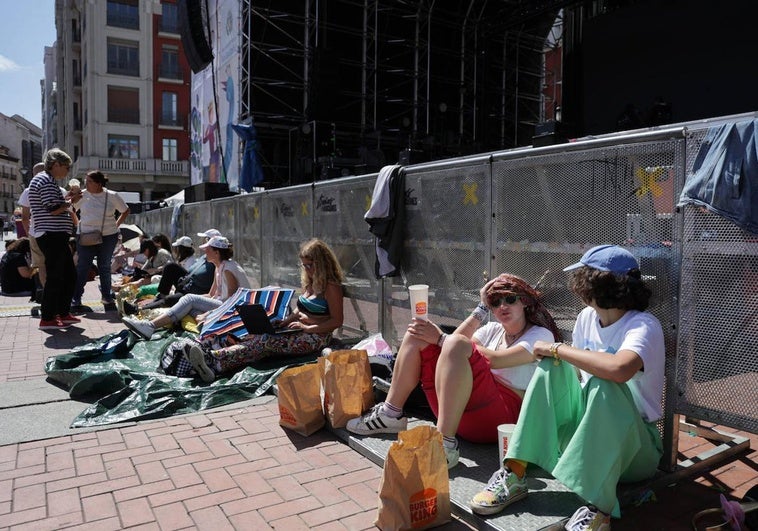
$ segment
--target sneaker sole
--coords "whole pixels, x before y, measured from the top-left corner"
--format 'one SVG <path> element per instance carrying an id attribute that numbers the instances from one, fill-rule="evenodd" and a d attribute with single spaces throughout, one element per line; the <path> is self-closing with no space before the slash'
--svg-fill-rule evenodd
<path id="1" fill-rule="evenodd" d="M 495 514 L 500 512 L 510 505 L 528 496 L 528 491 L 526 491 L 509 499 L 506 503 L 494 506 L 483 506 L 470 503 L 469 502 L 469 506 L 473 513 L 481 515 L 490 515 Z"/>
<path id="2" fill-rule="evenodd" d="M 63 323 L 62 325 L 39 326 L 38 330 L 60 330 L 66 328 L 67 328 L 72 325 L 70 324 Z"/>
<path id="3" fill-rule="evenodd" d="M 215 374 L 205 363 L 203 351 L 199 348 L 193 346 L 189 351 L 188 358 L 193 368 L 204 382 L 211 383 L 216 380 Z"/>
<path id="4" fill-rule="evenodd" d="M 135 327 L 130 323 L 126 321 L 122 321 L 126 327 L 134 333 L 139 337 L 143 339 L 150 340 L 152 336 L 153 335 L 147 336 L 142 332 Z"/>
<path id="5" fill-rule="evenodd" d="M 346 426 L 347 431 L 354 434 L 363 435 L 386 434 L 396 434 L 402 431 L 407 430 L 407 426 L 403 428 L 404 427 L 390 427 L 371 429 L 353 428 Z"/>

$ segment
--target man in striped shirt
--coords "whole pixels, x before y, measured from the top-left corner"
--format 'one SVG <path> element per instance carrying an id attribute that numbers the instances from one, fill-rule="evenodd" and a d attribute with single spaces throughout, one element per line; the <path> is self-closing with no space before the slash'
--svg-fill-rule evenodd
<path id="1" fill-rule="evenodd" d="M 40 329 L 51 330 L 68 327 L 81 321 L 70 313 L 72 297 L 76 280 L 76 271 L 68 241 L 73 229 L 72 219 L 70 215 L 71 205 L 70 193 L 65 197 L 55 180 L 66 178 L 72 161 L 69 155 L 56 147 L 46 152 L 43 160 L 45 169 L 33 177 L 29 185 L 29 202 L 32 216 L 34 220 L 37 242 L 45 258 L 47 278 L 42 296 Z"/>

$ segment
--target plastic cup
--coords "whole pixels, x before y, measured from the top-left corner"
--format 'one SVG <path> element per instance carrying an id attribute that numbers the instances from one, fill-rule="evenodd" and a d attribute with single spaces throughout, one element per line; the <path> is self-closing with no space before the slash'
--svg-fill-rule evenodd
<path id="1" fill-rule="evenodd" d="M 512 435 L 515 428 L 515 424 L 502 424 L 497 427 L 498 433 L 498 437 L 499 461 L 501 465 L 505 456 L 507 452 L 509 441 Z"/>
<path id="2" fill-rule="evenodd" d="M 412 285 L 408 287 L 410 299 L 412 317 L 419 319 L 428 320 L 428 294 L 429 286 L 424 284 L 418 284 L 416 285 Z"/>

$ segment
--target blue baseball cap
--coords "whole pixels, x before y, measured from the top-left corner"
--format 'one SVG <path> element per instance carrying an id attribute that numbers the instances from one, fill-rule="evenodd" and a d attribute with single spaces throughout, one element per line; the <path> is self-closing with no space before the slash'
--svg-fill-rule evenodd
<path id="1" fill-rule="evenodd" d="M 631 269 L 639 269 L 639 264 L 633 255 L 625 249 L 614 245 L 603 245 L 594 247 L 589 250 L 581 257 L 580 261 L 563 269 L 563 271 L 570 271 L 585 266 L 602 271 L 608 271 L 620 275 L 626 275 Z"/>

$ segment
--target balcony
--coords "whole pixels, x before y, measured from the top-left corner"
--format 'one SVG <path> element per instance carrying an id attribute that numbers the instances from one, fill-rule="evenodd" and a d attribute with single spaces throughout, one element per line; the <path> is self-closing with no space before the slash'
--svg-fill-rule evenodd
<path id="1" fill-rule="evenodd" d="M 149 176 L 154 177 L 157 181 L 161 178 L 173 178 L 178 177 L 184 179 L 189 177 L 189 161 L 166 161 L 158 159 L 142 159 L 114 158 L 90 156 L 83 156 L 78 158 L 72 169 L 71 176 L 77 176 L 93 169 L 99 170 L 107 174 L 111 180 L 116 176 L 135 177 L 143 178 Z"/>
<path id="2" fill-rule="evenodd" d="M 109 26 L 130 29 L 139 30 L 139 17 L 136 12 L 132 14 L 114 13 L 109 11 L 107 14 L 107 20 L 106 24 Z"/>

